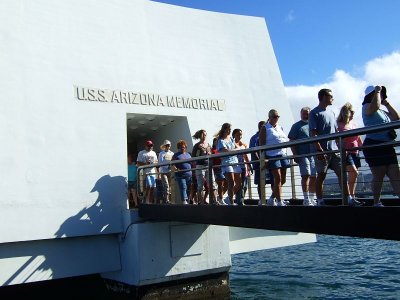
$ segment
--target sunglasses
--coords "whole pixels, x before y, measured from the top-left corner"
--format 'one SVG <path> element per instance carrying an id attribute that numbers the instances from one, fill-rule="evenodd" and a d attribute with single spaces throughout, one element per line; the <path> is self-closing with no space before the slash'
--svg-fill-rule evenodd
<path id="1" fill-rule="evenodd" d="M 280 118 L 279 114 L 278 116 L 276 115 L 271 117 L 274 118 Z"/>

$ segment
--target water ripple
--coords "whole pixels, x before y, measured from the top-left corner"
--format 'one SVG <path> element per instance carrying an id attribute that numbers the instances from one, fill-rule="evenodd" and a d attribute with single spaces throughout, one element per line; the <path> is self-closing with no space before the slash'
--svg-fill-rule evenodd
<path id="1" fill-rule="evenodd" d="M 232 294 L 232 300 L 239 299 L 373 299 L 400 299 L 400 242 L 381 240 L 319 235 L 317 243 L 267 250 L 235 255 L 232 258 L 232 267 L 230 273 L 230 282 Z"/>

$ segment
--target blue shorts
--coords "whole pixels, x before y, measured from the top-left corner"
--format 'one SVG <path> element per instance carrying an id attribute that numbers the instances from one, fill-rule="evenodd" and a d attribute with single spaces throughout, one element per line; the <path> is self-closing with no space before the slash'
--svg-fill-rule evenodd
<path id="1" fill-rule="evenodd" d="M 156 187 L 156 175 L 147 175 L 146 178 L 146 187 L 148 187 L 152 188 Z"/>
<path id="2" fill-rule="evenodd" d="M 242 170 L 240 166 L 238 165 L 234 165 L 232 166 L 221 166 L 222 171 L 224 174 L 227 173 L 237 173 L 241 174 L 242 172 Z"/>
<path id="3" fill-rule="evenodd" d="M 137 189 L 137 180 L 133 180 L 135 181 L 128 181 L 128 188 L 131 189 Z"/>
<path id="4" fill-rule="evenodd" d="M 290 166 L 290 161 L 282 156 L 283 155 L 280 155 L 276 156 L 269 156 L 265 157 L 268 158 L 267 167 L 268 169 L 272 169 L 289 168 Z M 278 158 L 283 158 L 281 159 L 276 159 Z M 270 159 L 273 158 L 273 160 Z"/>
<path id="5" fill-rule="evenodd" d="M 221 168 L 220 167 L 212 169 L 214 170 L 214 175 L 216 180 L 224 180 L 225 178 L 224 174 L 223 173 Z"/>
<path id="6" fill-rule="evenodd" d="M 359 155 L 355 153 L 348 153 L 346 159 L 346 165 L 351 165 L 356 167 L 357 169 L 361 167 L 361 161 Z"/>
<path id="7" fill-rule="evenodd" d="M 300 175 L 303 176 L 310 176 L 315 177 L 316 175 L 316 170 L 315 161 L 313 156 L 309 156 L 311 157 L 299 157 L 298 159 L 298 163 L 300 171 Z"/>

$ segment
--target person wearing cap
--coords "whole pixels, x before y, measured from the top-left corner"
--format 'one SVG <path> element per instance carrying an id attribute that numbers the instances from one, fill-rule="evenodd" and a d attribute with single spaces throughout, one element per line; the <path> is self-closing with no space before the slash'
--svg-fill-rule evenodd
<path id="1" fill-rule="evenodd" d="M 163 191 L 163 202 L 167 204 L 171 204 L 171 169 L 170 165 L 164 165 L 159 168 L 162 183 Z M 163 144 L 160 147 L 162 151 L 159 154 L 158 159 L 159 163 L 164 163 L 172 160 L 172 158 L 174 154 L 175 153 L 170 150 L 171 148 L 171 142 L 168 140 L 164 140 Z"/>
<path id="2" fill-rule="evenodd" d="M 397 196 L 400 196 L 400 182 L 399 180 L 400 174 L 396 152 L 393 145 L 383 145 L 385 146 L 369 147 L 363 149 L 364 156 L 371 170 L 373 178 L 372 190 L 373 192 L 374 206 L 380 207 L 384 205 L 380 202 L 380 197 L 384 176 L 387 175 L 394 191 Z M 368 86 L 365 91 L 365 96 L 362 105 L 362 117 L 364 126 L 370 126 L 389 123 L 400 119 L 400 115 L 387 99 L 386 88 L 382 86 Z M 367 133 L 363 145 L 366 146 L 372 146 L 384 143 L 392 142 L 396 137 L 394 129 L 373 133 Z M 381 109 L 383 105 L 387 110 Z"/>
<path id="3" fill-rule="evenodd" d="M 157 168 L 155 167 L 144 168 L 144 173 L 146 174 L 144 199 L 146 204 L 154 203 L 154 191 L 156 186 Z M 153 143 L 150 139 L 145 142 L 145 149 L 139 152 L 137 159 L 137 166 L 143 166 L 151 164 L 155 164 L 158 162 L 157 155 L 153 150 Z"/>

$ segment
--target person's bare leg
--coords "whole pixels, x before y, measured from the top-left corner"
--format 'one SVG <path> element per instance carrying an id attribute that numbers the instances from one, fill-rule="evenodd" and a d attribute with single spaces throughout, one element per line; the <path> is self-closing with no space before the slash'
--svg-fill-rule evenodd
<path id="1" fill-rule="evenodd" d="M 386 173 L 389 178 L 391 184 L 394 192 L 399 198 L 400 196 L 400 172 L 399 168 L 397 164 L 392 164 L 388 166 L 387 169 Z"/>
<path id="2" fill-rule="evenodd" d="M 375 167 L 371 167 L 371 170 L 373 177 L 372 189 L 373 193 L 374 204 L 378 204 L 380 202 L 380 198 L 383 181 L 386 171 L 386 166 L 373 166 Z"/>

